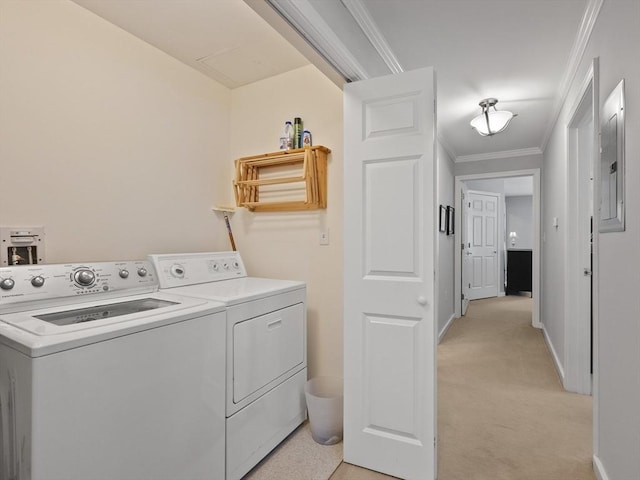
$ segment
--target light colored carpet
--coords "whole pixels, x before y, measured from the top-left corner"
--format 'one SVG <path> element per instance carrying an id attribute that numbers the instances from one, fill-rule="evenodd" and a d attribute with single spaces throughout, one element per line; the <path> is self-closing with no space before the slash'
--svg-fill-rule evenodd
<path id="1" fill-rule="evenodd" d="M 321 445 L 312 440 L 309 423 L 305 422 L 243 478 L 243 480 L 327 480 L 343 459 L 343 446 L 342 442 L 332 445 Z"/>
<path id="2" fill-rule="evenodd" d="M 540 330 L 531 327 L 531 298 L 517 296 L 472 301 L 467 315 L 455 321 L 438 348 L 438 388 L 439 480 L 595 480 L 592 468 L 592 398 L 587 396 L 568 393 L 563 390 Z"/>

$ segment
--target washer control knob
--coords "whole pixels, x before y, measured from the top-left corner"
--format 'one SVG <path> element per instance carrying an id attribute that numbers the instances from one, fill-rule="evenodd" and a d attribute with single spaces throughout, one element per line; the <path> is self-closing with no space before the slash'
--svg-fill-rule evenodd
<path id="1" fill-rule="evenodd" d="M 141 277 L 146 277 L 147 273 L 147 272 L 146 268 L 142 267 L 140 267 L 139 269 L 138 267 L 137 274 Z"/>
<path id="2" fill-rule="evenodd" d="M 37 287 L 41 287 L 44 285 L 45 281 L 44 277 L 43 277 L 39 275 L 32 278 L 31 281 L 32 286 Z"/>
<path id="3" fill-rule="evenodd" d="M 128 278 L 129 274 L 129 271 L 125 269 L 123 269 L 119 271 L 119 274 L 120 278 L 124 279 Z"/>
<path id="4" fill-rule="evenodd" d="M 185 270 L 183 266 L 179 264 L 173 264 L 170 269 L 170 273 L 173 277 L 178 278 L 184 278 L 185 274 Z"/>
<path id="5" fill-rule="evenodd" d="M 233 268 L 237 270 L 238 268 L 239 270 L 239 262 L 237 261 L 233 261 L 232 264 Z"/>
<path id="6" fill-rule="evenodd" d="M 15 283 L 14 279 L 9 278 L 5 278 L 0 281 L 0 289 L 5 290 L 10 290 L 14 287 Z"/>
<path id="7" fill-rule="evenodd" d="M 92 285 L 95 281 L 95 273 L 88 269 L 79 269 L 74 274 L 74 279 L 77 284 L 84 287 Z"/>

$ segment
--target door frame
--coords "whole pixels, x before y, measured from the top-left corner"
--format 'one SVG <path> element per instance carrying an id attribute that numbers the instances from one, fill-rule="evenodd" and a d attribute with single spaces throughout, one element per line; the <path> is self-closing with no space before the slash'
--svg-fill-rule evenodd
<path id="1" fill-rule="evenodd" d="M 599 179 L 599 172 L 596 166 L 599 155 L 599 136 L 598 59 L 595 58 L 582 83 L 568 116 L 566 127 L 567 141 L 567 166 L 566 217 L 570 222 L 565 239 L 566 262 L 565 271 L 565 293 L 564 348 L 565 352 L 563 385 L 566 390 L 582 394 L 590 394 L 595 390 L 596 368 L 597 363 L 595 349 L 598 281 L 597 274 L 598 257 Z M 584 299 L 583 293 L 576 287 L 583 278 L 580 250 L 571 247 L 579 242 L 584 242 L 589 240 L 578 236 L 577 220 L 581 207 L 578 200 L 579 182 L 577 172 L 580 167 L 577 140 L 581 120 L 590 114 L 592 125 L 592 142 L 593 202 L 591 206 L 593 214 L 592 243 L 592 281 L 593 289 L 590 298 L 593 322 L 593 336 L 591 330 L 591 322 L 579 317 Z M 591 376 L 591 364 L 593 360 L 594 377 Z"/>
<path id="2" fill-rule="evenodd" d="M 498 179 L 511 177 L 528 176 L 533 176 L 533 242 L 532 259 L 533 263 L 532 274 L 532 295 L 533 299 L 532 320 L 532 326 L 536 328 L 542 328 L 540 317 L 541 294 L 540 284 L 541 232 L 540 212 L 541 207 L 540 168 L 509 171 L 502 171 L 480 174 L 456 175 L 454 191 L 456 210 L 461 212 L 462 206 L 461 198 L 462 192 L 462 183 L 469 180 L 490 179 Z M 456 220 L 454 240 L 456 246 L 454 282 L 455 314 L 456 318 L 461 316 L 462 291 L 462 254 L 461 221 L 462 215 L 457 215 Z"/>

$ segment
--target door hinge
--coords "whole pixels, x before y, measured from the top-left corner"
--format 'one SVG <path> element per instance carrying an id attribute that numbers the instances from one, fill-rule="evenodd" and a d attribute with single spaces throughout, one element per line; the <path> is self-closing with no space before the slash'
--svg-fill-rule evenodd
<path id="1" fill-rule="evenodd" d="M 464 250 L 465 249 L 464 242 L 462 242 L 461 245 L 461 250 Z"/>
<path id="2" fill-rule="evenodd" d="M 465 295 L 463 292 L 461 295 L 461 300 L 464 300 L 465 299 Z"/>

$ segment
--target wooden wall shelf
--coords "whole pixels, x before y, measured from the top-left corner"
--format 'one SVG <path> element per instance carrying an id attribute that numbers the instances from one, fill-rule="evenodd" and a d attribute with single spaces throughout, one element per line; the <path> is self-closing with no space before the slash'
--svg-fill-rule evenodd
<path id="1" fill-rule="evenodd" d="M 327 155 L 332 151 L 324 146 L 312 146 L 304 148 L 282 151 L 240 158 L 235 161 L 235 178 L 233 183 L 236 205 L 257 212 L 296 211 L 302 210 L 323 209 L 327 207 Z M 291 194 L 297 187 L 299 191 L 297 195 Z M 284 187 L 289 184 L 290 188 Z"/>

